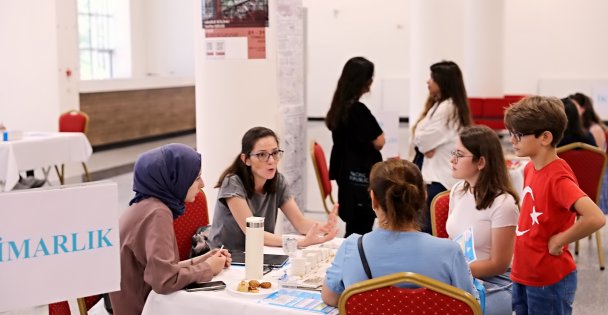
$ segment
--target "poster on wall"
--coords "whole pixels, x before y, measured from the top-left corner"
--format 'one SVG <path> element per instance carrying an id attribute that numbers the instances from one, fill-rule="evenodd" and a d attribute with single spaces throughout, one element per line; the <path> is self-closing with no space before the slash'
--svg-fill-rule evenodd
<path id="1" fill-rule="evenodd" d="M 268 0 L 202 0 L 202 26 L 205 31 L 205 48 L 207 59 L 266 59 L 266 45 L 265 28 L 269 25 L 268 12 Z"/>

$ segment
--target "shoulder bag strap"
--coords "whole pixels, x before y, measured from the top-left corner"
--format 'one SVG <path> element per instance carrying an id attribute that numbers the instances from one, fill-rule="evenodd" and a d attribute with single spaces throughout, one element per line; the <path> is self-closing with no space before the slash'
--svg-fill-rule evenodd
<path id="1" fill-rule="evenodd" d="M 368 278 L 368 279 L 372 279 L 372 276 L 371 271 L 369 267 L 368 262 L 365 255 L 362 242 L 363 236 L 363 234 L 358 240 L 358 249 L 362 264 L 365 272 Z"/>

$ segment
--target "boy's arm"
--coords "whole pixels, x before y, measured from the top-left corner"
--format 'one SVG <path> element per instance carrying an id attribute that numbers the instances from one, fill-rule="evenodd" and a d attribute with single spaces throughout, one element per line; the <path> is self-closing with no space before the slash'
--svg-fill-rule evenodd
<path id="1" fill-rule="evenodd" d="M 601 228 L 605 223 L 605 217 L 597 205 L 588 197 L 585 196 L 580 198 L 574 203 L 574 207 L 579 216 L 580 216 L 572 226 L 568 229 L 551 237 L 548 244 L 549 253 L 553 255 L 561 255 L 563 248 L 563 246 L 576 241 L 587 236 Z"/>

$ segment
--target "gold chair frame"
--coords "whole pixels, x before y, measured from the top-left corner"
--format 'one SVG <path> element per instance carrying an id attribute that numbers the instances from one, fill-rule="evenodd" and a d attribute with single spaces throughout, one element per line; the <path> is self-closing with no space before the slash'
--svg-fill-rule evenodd
<path id="1" fill-rule="evenodd" d="M 357 294 L 377 289 L 402 283 L 409 283 L 421 287 L 426 288 L 464 303 L 471 308 L 474 315 L 482 315 L 481 306 L 471 294 L 465 291 L 426 276 L 411 272 L 400 272 L 359 282 L 352 285 L 347 288 L 340 297 L 339 302 L 339 310 L 340 314 L 346 314 L 346 304 L 349 298 Z"/>

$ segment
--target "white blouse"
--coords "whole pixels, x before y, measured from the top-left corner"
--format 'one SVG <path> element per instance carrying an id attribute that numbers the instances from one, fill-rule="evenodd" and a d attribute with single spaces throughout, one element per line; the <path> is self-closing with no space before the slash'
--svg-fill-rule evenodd
<path id="1" fill-rule="evenodd" d="M 452 123 L 448 124 L 448 119 L 456 109 L 451 99 L 439 103 L 435 103 L 423 119 L 418 124 L 415 131 L 413 141 L 415 146 L 417 146 L 421 153 L 425 153 L 434 149 L 436 150 L 432 158 L 425 157 L 421 172 L 426 183 L 437 182 L 442 184 L 447 190 L 457 182 L 451 175 L 450 161 L 450 152 L 454 149 L 458 136 L 458 128 L 456 123 Z"/>

